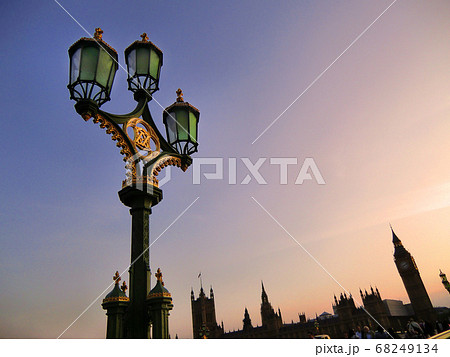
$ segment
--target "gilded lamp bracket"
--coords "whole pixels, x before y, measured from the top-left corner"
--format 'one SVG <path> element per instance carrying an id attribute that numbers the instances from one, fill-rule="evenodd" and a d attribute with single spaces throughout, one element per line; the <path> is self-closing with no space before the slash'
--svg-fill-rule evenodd
<path id="1" fill-rule="evenodd" d="M 123 156 L 123 159 L 126 163 L 126 178 L 122 183 L 122 187 L 147 184 L 158 187 L 158 181 L 157 176 L 162 169 L 167 166 L 174 166 L 179 167 L 185 172 L 192 162 L 190 157 L 186 155 L 181 155 L 172 148 L 158 130 L 152 118 L 148 107 L 148 103 L 151 98 L 145 98 L 141 97 L 135 109 L 131 112 L 127 114 L 121 115 L 114 114 L 99 110 L 94 114 L 89 113 L 89 117 L 82 116 L 86 120 L 93 116 L 93 123 L 99 123 L 101 128 L 106 129 L 106 133 L 111 135 L 112 140 L 117 142 L 116 146 L 121 148 L 120 152 Z M 142 172 L 140 169 L 140 162 L 143 166 Z"/>
<path id="2" fill-rule="evenodd" d="M 150 41 L 146 33 L 141 34 L 141 40 L 135 41 L 124 51 L 128 77 L 128 89 L 132 91 L 137 104 L 136 108 L 130 113 L 121 115 L 106 112 L 98 109 L 109 100 L 115 75 L 119 66 L 117 51 L 103 40 L 103 30 L 96 28 L 93 38 L 81 38 L 69 48 L 70 67 L 68 88 L 71 98 L 76 101 L 75 108 L 86 122 L 91 118 L 113 138 L 119 148 L 125 162 L 126 176 L 123 187 L 140 183 L 158 186 L 157 176 L 161 169 L 169 165 L 177 166 L 186 170 L 192 161 L 189 155 L 196 153 L 198 144 L 197 137 L 200 111 L 184 100 L 182 91 L 178 88 L 176 102 L 164 109 L 163 118 L 167 139 L 162 136 L 151 116 L 148 103 L 152 100 L 153 93 L 159 90 L 160 69 L 163 63 L 163 52 Z"/>

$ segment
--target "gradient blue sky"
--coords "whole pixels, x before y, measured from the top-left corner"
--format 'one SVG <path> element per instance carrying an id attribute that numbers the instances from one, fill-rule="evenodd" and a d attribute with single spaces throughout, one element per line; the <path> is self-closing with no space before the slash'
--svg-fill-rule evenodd
<path id="1" fill-rule="evenodd" d="M 174 300 L 169 332 L 191 338 L 190 286 L 199 289 L 198 274 L 201 270 L 205 287 L 214 286 L 218 321 L 224 320 L 225 330 L 241 328 L 244 309 L 247 305 L 254 325 L 260 324 L 259 307 L 261 278 L 275 308 L 280 306 L 285 321 L 298 320 L 297 313 L 305 311 L 308 317 L 331 309 L 332 296 L 343 290 L 254 202 L 253 196 L 347 289 L 356 295 L 357 289 L 377 285 L 383 298 L 408 300 L 393 260 L 389 221 L 408 250 L 414 255 L 434 305 L 450 305 L 450 297 L 440 284 L 438 269 L 450 272 L 449 216 L 450 48 L 448 40 L 450 5 L 448 1 L 397 1 L 253 146 L 252 141 L 393 1 L 196 1 L 192 2 L 134 1 L 59 1 L 91 34 L 96 26 L 104 30 L 104 40 L 118 51 L 120 63 L 124 65 L 123 50 L 143 32 L 165 53 L 159 91 L 154 98 L 166 107 L 175 101 L 175 89 L 182 87 L 186 99 L 201 110 L 198 157 L 242 158 L 279 157 L 314 158 L 327 184 L 308 183 L 293 185 L 300 167 L 289 167 L 288 185 L 280 185 L 278 167 L 265 163 L 260 171 L 269 184 L 228 185 L 226 180 L 203 180 L 201 185 L 192 185 L 192 169 L 185 173 L 172 169 L 172 180 L 163 187 L 164 198 L 151 215 L 151 239 L 157 238 L 188 205 L 200 198 L 151 248 L 151 270 L 161 268 Z M 124 174 L 123 162 L 114 142 L 92 121 L 85 123 L 75 112 L 67 90 L 69 45 L 87 34 L 53 1 L 1 2 L 0 108 L 3 128 L 0 141 L 2 146 L 0 232 L 0 337 L 56 338 L 107 286 L 116 270 L 123 271 L 129 264 L 131 218 L 117 196 Z M 65 338 L 104 338 L 106 319 L 99 300 L 64 334 Z M 129 112 L 135 105 L 127 89 L 125 72 L 118 70 L 110 101 L 102 109 L 113 112 Z M 161 107 L 150 104 L 154 118 L 162 128 Z M 238 167 L 238 183 L 248 174 L 241 161 Z"/>

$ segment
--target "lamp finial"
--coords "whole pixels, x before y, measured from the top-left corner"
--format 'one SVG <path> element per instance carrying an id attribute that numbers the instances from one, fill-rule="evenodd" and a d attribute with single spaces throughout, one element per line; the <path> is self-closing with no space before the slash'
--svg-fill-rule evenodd
<path id="1" fill-rule="evenodd" d="M 121 287 L 121 290 L 125 293 L 128 288 L 126 283 L 124 280 Z"/>
<path id="2" fill-rule="evenodd" d="M 176 90 L 177 97 L 176 101 L 179 102 L 184 102 L 183 95 L 183 93 L 181 89 L 179 87 L 177 91 Z"/>
<path id="3" fill-rule="evenodd" d="M 98 40 L 102 40 L 102 38 L 103 30 L 100 28 L 95 28 L 94 39 Z"/>
<path id="4" fill-rule="evenodd" d="M 148 39 L 147 33 L 144 32 L 142 35 L 139 36 L 141 37 L 143 42 L 148 42 L 149 38 Z"/>
<path id="5" fill-rule="evenodd" d="M 113 280 L 115 283 L 115 285 L 118 285 L 120 280 L 121 280 L 120 276 L 118 271 L 117 270 L 114 276 L 113 275 Z"/>
<path id="6" fill-rule="evenodd" d="M 164 283 L 162 279 L 162 273 L 160 269 L 161 268 L 158 268 L 156 273 L 155 274 L 156 279 L 157 277 L 157 281 L 161 282 L 161 283 L 164 287 Z"/>

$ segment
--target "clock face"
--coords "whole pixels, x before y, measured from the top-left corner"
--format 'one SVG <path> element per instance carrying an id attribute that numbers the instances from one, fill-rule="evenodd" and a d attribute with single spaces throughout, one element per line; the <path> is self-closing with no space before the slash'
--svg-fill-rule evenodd
<path id="1" fill-rule="evenodd" d="M 403 270 L 407 270 L 409 267 L 409 263 L 406 261 L 402 261 L 399 265 L 400 269 Z"/>

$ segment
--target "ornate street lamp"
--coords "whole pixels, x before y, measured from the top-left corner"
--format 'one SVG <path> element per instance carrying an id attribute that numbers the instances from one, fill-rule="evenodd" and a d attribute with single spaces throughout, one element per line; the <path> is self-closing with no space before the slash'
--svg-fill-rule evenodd
<path id="1" fill-rule="evenodd" d="M 167 141 L 160 133 L 153 120 L 148 105 L 153 95 L 159 88 L 159 80 L 163 57 L 162 51 L 150 41 L 145 33 L 125 50 L 125 56 L 128 74 L 128 89 L 133 92 L 138 105 L 132 112 L 122 115 L 112 114 L 99 109 L 105 102 L 110 100 L 110 94 L 118 64 L 117 52 L 102 39 L 103 30 L 96 28 L 93 38 L 81 38 L 69 48 L 70 65 L 68 86 L 71 99 L 76 100 L 75 109 L 86 121 L 91 118 L 110 134 L 126 160 L 126 177 L 119 192 L 119 197 L 123 204 L 131 208 L 132 222 L 132 233 L 129 302 L 125 316 L 125 327 L 122 337 L 133 338 L 148 338 L 150 319 L 147 312 L 146 298 L 150 290 L 149 247 L 149 216 L 152 208 L 162 200 L 162 192 L 159 188 L 157 176 L 163 168 L 170 165 L 179 167 L 185 172 L 192 162 L 190 155 L 196 152 L 198 144 L 197 140 L 199 115 L 198 109 L 183 100 L 181 88 L 177 90 L 177 101 L 163 111 L 163 121 L 166 127 Z M 109 331 L 108 336 L 121 336 L 117 331 Z M 161 332 L 162 338 L 168 338 L 168 332 Z"/>
<path id="2" fill-rule="evenodd" d="M 99 106 L 110 100 L 110 94 L 116 71 L 118 67 L 118 59 L 117 52 L 105 42 L 102 39 L 102 30 L 97 27 L 93 38 L 82 38 L 76 42 L 69 48 L 70 66 L 68 87 L 70 92 L 70 98 L 80 102 L 84 102 L 86 105 Z"/>
<path id="3" fill-rule="evenodd" d="M 200 327 L 199 337 L 202 339 L 208 339 L 209 335 L 209 330 L 205 323 L 203 323 L 201 329 Z"/>
<path id="4" fill-rule="evenodd" d="M 176 151 L 189 155 L 196 152 L 198 144 L 197 141 L 197 135 L 199 116 L 199 111 L 193 106 L 183 100 L 183 94 L 180 88 L 177 91 L 177 101 L 167 108 L 166 109 L 163 114 L 163 118 L 169 143 Z"/>
<path id="5" fill-rule="evenodd" d="M 129 90 L 135 92 L 143 88 L 150 94 L 151 94 L 159 89 L 158 85 L 159 83 L 160 70 L 163 63 L 163 54 L 161 50 L 151 42 L 149 41 L 146 32 L 141 35 L 142 40 L 136 41 L 125 50 L 125 58 L 127 66 Z"/>
<path id="6" fill-rule="evenodd" d="M 319 333 L 319 329 L 320 325 L 317 318 L 316 319 L 315 323 L 314 321 L 314 326 L 317 332 L 318 333 Z"/>

